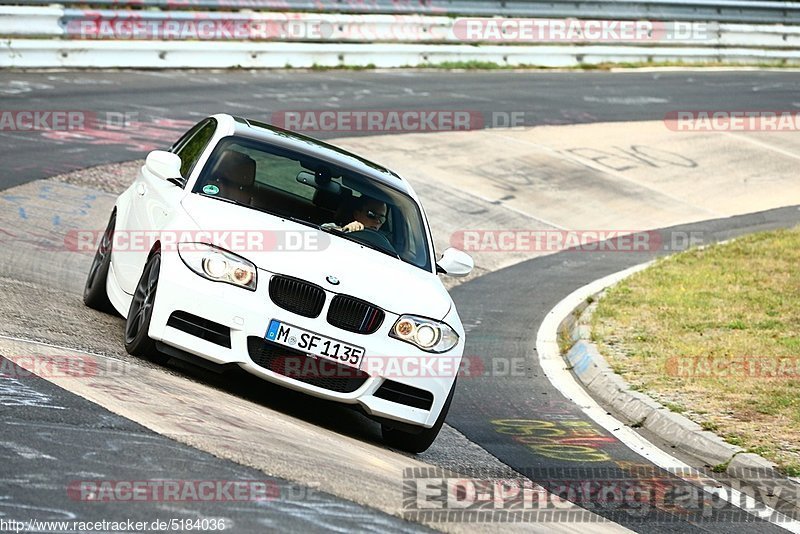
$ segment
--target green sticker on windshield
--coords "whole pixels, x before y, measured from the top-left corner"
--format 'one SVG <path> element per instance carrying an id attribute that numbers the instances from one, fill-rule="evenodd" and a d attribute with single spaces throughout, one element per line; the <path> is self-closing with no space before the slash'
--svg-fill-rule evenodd
<path id="1" fill-rule="evenodd" d="M 205 194 L 214 195 L 218 194 L 219 193 L 219 189 L 217 186 L 212 184 L 209 184 L 204 186 L 202 190 Z"/>

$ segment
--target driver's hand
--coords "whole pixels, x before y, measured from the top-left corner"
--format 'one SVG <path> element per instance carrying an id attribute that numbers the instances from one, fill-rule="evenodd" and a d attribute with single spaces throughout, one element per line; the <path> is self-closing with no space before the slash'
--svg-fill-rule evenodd
<path id="1" fill-rule="evenodd" d="M 343 227 L 342 226 L 342 231 L 345 232 L 353 232 L 360 231 L 364 229 L 364 225 L 361 223 L 357 221 L 352 221 L 354 222 L 349 223 Z"/>

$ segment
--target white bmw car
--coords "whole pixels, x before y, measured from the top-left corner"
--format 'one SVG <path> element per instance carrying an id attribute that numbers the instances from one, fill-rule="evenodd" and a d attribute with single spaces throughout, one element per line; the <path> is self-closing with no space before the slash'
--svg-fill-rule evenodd
<path id="1" fill-rule="evenodd" d="M 170 357 L 205 359 L 216 364 L 234 364 L 259 377 L 318 397 L 351 404 L 381 423 L 384 440 L 391 446 L 413 452 L 425 451 L 437 436 L 449 408 L 464 347 L 464 330 L 452 300 L 437 276 L 441 273 L 463 277 L 473 268 L 472 259 L 462 251 L 448 248 L 436 262 L 429 226 L 416 194 L 405 180 L 386 168 L 326 143 L 261 123 L 221 114 L 200 121 L 167 151 L 150 152 L 134 183 L 119 197 L 97 249 L 85 286 L 84 302 L 95 309 L 118 312 L 126 318 L 125 347 L 129 353 L 162 361 Z"/>

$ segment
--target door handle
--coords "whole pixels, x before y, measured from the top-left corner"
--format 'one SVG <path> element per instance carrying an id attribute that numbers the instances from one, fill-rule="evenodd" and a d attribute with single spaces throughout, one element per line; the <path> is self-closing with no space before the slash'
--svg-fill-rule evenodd
<path id="1" fill-rule="evenodd" d="M 136 191 L 138 195 L 143 196 L 146 192 L 146 188 L 145 184 L 141 183 L 138 183 L 136 187 Z"/>

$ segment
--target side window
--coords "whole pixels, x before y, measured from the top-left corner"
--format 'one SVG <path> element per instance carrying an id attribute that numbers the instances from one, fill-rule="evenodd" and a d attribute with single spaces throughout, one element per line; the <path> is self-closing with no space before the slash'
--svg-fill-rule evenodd
<path id="1" fill-rule="evenodd" d="M 169 149 L 170 152 L 175 153 L 193 136 L 205 125 L 206 121 L 207 120 L 203 120 L 195 125 L 189 130 L 182 135 L 175 143 L 173 143 Z"/>
<path id="2" fill-rule="evenodd" d="M 276 189 L 280 191 L 290 193 L 309 201 L 313 198 L 315 191 L 313 187 L 299 183 L 297 179 L 298 173 L 305 170 L 298 161 L 256 150 L 251 150 L 246 147 L 238 148 L 237 149 L 253 158 L 256 162 L 256 172 L 255 181 L 257 185 Z"/>
<path id="3" fill-rule="evenodd" d="M 180 157 L 182 162 L 181 169 L 181 174 L 185 180 L 187 179 L 199 157 L 207 145 L 216 130 L 217 122 L 215 119 L 209 119 L 196 126 L 185 136 L 175 144 L 172 151 Z"/>

